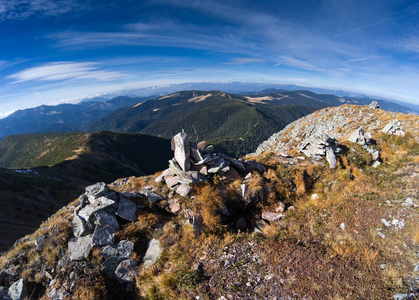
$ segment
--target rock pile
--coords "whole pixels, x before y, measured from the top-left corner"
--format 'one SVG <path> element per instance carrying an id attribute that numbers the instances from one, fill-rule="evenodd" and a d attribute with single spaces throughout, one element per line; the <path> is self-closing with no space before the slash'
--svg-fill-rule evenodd
<path id="1" fill-rule="evenodd" d="M 239 177 L 239 172 L 248 173 L 254 170 L 261 172 L 266 170 L 262 164 L 253 161 L 245 160 L 237 160 L 222 154 L 215 154 L 213 147 L 205 142 L 195 143 L 191 142 L 186 133 L 182 132 L 175 135 L 172 139 L 172 149 L 174 152 L 174 158 L 169 161 L 169 168 L 164 171 L 161 175 L 156 178 L 156 182 L 165 182 L 169 188 L 176 191 L 179 195 L 184 196 L 189 195 L 192 189 L 190 186 L 191 184 L 205 181 L 211 176 L 218 175 L 221 182 L 229 182 Z"/>
<path id="2" fill-rule="evenodd" d="M 302 153 L 309 157 L 317 160 L 321 160 L 325 155 L 331 169 L 335 168 L 337 163 L 336 157 L 342 150 L 337 146 L 338 142 L 331 134 L 326 131 L 320 126 L 315 125 L 309 127 L 305 134 L 305 138 L 298 146 L 298 150 Z"/>
<path id="3" fill-rule="evenodd" d="M 72 223 L 72 228 L 75 238 L 70 239 L 68 245 L 70 260 L 73 261 L 86 259 L 94 246 L 99 246 L 103 255 L 105 260 L 103 264 L 104 271 L 110 276 L 115 276 L 120 282 L 129 282 L 134 280 L 134 277 L 137 273 L 136 262 L 130 259 L 134 246 L 133 242 L 123 240 L 115 244 L 115 234 L 120 228 L 117 218 L 130 222 L 135 221 L 137 206 L 133 201 L 128 198 L 131 195 L 119 194 L 111 190 L 104 182 L 100 182 L 93 185 L 86 187 L 86 192 L 79 200 L 79 205 L 75 210 L 75 214 Z"/>
<path id="4" fill-rule="evenodd" d="M 405 134 L 401 124 L 401 121 L 396 120 L 388 123 L 382 130 L 384 133 L 392 135 L 397 135 L 404 136 Z"/>
<path id="5" fill-rule="evenodd" d="M 348 139 L 350 142 L 357 143 L 361 145 L 372 155 L 373 161 L 372 165 L 375 167 L 379 166 L 381 163 L 380 158 L 380 154 L 378 150 L 374 149 L 371 145 L 373 142 L 372 138 L 372 134 L 368 132 L 364 134 L 364 131 L 362 127 L 360 127 L 352 133 Z"/>

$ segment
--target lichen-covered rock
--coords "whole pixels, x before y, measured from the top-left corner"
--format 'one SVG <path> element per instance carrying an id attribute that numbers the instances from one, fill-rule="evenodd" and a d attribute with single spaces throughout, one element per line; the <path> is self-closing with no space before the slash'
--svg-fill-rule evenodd
<path id="1" fill-rule="evenodd" d="M 384 133 L 392 135 L 397 135 L 404 136 L 405 134 L 405 133 L 402 126 L 400 121 L 396 120 L 395 121 L 389 122 L 382 130 Z"/>
<path id="2" fill-rule="evenodd" d="M 85 188 L 85 193 L 88 197 L 97 198 L 101 196 L 105 196 L 108 192 L 110 187 L 103 182 L 98 182 L 98 183 L 91 185 Z"/>
<path id="3" fill-rule="evenodd" d="M 111 226 L 115 228 L 115 231 L 118 231 L 119 229 L 120 228 L 115 216 L 108 213 L 104 211 L 99 211 L 94 213 L 95 221 L 94 220 L 94 225 L 99 226 L 103 226 L 107 225 Z"/>
<path id="4" fill-rule="evenodd" d="M 138 270 L 136 266 L 137 264 L 136 262 L 130 259 L 128 259 L 121 262 L 116 269 L 115 274 L 119 281 L 122 282 L 134 282 L 135 278 L 138 274 Z"/>
<path id="5" fill-rule="evenodd" d="M 23 300 L 27 298 L 28 297 L 28 293 L 26 280 L 22 278 L 15 282 L 9 287 L 8 292 L 8 296 L 13 300 Z"/>
<path id="6" fill-rule="evenodd" d="M 114 243 L 115 235 L 115 229 L 113 226 L 107 225 L 103 225 L 105 226 L 99 225 L 101 226 L 96 226 L 95 231 L 94 229 L 93 237 L 92 241 L 93 245 L 109 245 Z"/>

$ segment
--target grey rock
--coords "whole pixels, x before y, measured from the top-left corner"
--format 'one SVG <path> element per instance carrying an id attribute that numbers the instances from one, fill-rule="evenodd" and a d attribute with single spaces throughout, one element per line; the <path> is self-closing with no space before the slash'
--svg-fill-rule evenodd
<path id="1" fill-rule="evenodd" d="M 165 180 L 166 185 L 170 188 L 172 188 L 179 184 L 179 176 L 173 175 L 171 176 L 166 176 L 164 180 Z"/>
<path id="2" fill-rule="evenodd" d="M 159 201 L 163 199 L 163 197 L 156 193 L 149 190 L 145 190 L 140 193 L 146 196 L 149 202 L 154 203 Z"/>
<path id="3" fill-rule="evenodd" d="M 34 243 L 37 250 L 40 250 L 42 247 L 44 241 L 46 237 L 44 236 L 38 236 L 35 241 L 35 243 Z"/>
<path id="4" fill-rule="evenodd" d="M 93 239 L 92 241 L 93 245 L 110 245 L 114 243 L 115 233 L 115 228 L 109 225 L 106 225 L 102 226 L 97 226 L 94 231 L 93 235 Z"/>
<path id="5" fill-rule="evenodd" d="M 248 160 L 247 160 L 243 162 L 243 163 L 246 169 L 246 172 L 257 171 L 261 173 L 265 171 L 266 171 L 266 167 L 262 164 L 254 161 Z"/>
<path id="6" fill-rule="evenodd" d="M 173 137 L 171 143 L 172 149 L 175 153 L 174 152 L 174 157 L 177 163 L 178 163 L 182 170 L 187 171 L 189 171 L 190 167 L 190 163 L 189 159 L 190 153 L 190 142 L 188 137 L 186 133 L 182 132 L 180 133 L 179 133 Z"/>
<path id="7" fill-rule="evenodd" d="M 79 211 L 78 215 L 83 218 L 86 222 L 88 222 L 91 215 L 96 212 L 100 210 L 112 208 L 116 208 L 116 204 L 114 200 L 109 199 L 105 197 L 100 197 L 96 199 L 94 204 L 89 204 Z"/>
<path id="8" fill-rule="evenodd" d="M 286 216 L 284 215 L 279 213 L 267 212 L 263 212 L 261 218 L 268 221 L 278 221 L 284 218 Z"/>
<path id="9" fill-rule="evenodd" d="M 85 188 L 85 192 L 88 197 L 90 196 L 91 197 L 96 198 L 101 196 L 105 196 L 108 192 L 110 187 L 103 182 L 98 182 L 98 183 L 91 185 Z"/>
<path id="10" fill-rule="evenodd" d="M 370 109 L 379 109 L 379 105 L 377 101 L 372 101 L 370 105 L 367 107 Z"/>
<path id="11" fill-rule="evenodd" d="M 117 268 L 121 261 L 125 260 L 117 256 L 108 256 L 102 264 L 103 269 L 107 276 L 112 278 L 115 274 L 114 274 Z"/>
<path id="12" fill-rule="evenodd" d="M 0 292 L 0 300 L 8 300 L 11 299 L 7 296 L 1 291 Z"/>
<path id="13" fill-rule="evenodd" d="M 132 222 L 137 220 L 136 213 L 136 208 L 137 210 L 136 204 L 132 201 L 126 198 L 121 198 L 118 204 L 116 215 L 124 219 Z"/>
<path id="14" fill-rule="evenodd" d="M 92 241 L 92 235 L 88 235 L 88 236 L 70 239 L 68 243 L 68 247 L 70 254 L 70 260 L 81 260 L 87 258 L 93 246 Z"/>
<path id="15" fill-rule="evenodd" d="M 396 120 L 388 123 L 382 130 L 384 133 L 392 135 L 397 135 L 404 136 L 405 134 L 400 121 Z"/>
<path id="16" fill-rule="evenodd" d="M 122 282 L 134 282 L 135 278 L 138 274 L 138 270 L 136 266 L 137 264 L 135 261 L 128 259 L 121 262 L 116 269 L 115 274 L 119 281 Z"/>
<path id="17" fill-rule="evenodd" d="M 103 257 L 105 260 L 113 256 L 118 257 L 119 255 L 118 244 L 114 244 L 112 245 L 106 245 L 105 247 L 101 248 L 101 252 Z"/>
<path id="18" fill-rule="evenodd" d="M 257 232 L 263 233 L 263 231 L 268 225 L 268 223 L 262 219 L 256 221 L 256 225 L 255 229 Z M 259 231 L 256 230 L 257 228 Z"/>
<path id="19" fill-rule="evenodd" d="M 196 162 L 202 161 L 203 159 L 202 153 L 201 152 L 197 146 L 196 144 L 192 143 L 190 145 L 190 157 Z"/>
<path id="20" fill-rule="evenodd" d="M 396 295 L 395 293 L 393 297 L 394 299 L 395 300 L 400 300 L 415 299 L 415 294 L 411 293 L 396 293 Z"/>
<path id="21" fill-rule="evenodd" d="M 9 287 L 8 292 L 8 296 L 13 300 L 22 300 L 28 297 L 27 283 L 25 279 L 19 279 L 19 280 L 15 282 Z"/>
<path id="22" fill-rule="evenodd" d="M 171 199 L 167 201 L 169 202 L 168 203 L 170 212 L 175 213 L 179 212 L 180 208 L 181 209 L 180 205 L 178 201 L 178 199 Z"/>
<path id="23" fill-rule="evenodd" d="M 220 213 L 225 216 L 229 216 L 230 214 L 228 210 L 228 209 L 224 203 L 221 209 Z"/>
<path id="24" fill-rule="evenodd" d="M 72 227 L 73 235 L 77 238 L 87 234 L 88 232 L 86 224 L 86 221 L 82 218 L 76 215 L 73 219 L 72 223 Z"/>
<path id="25" fill-rule="evenodd" d="M 329 146 L 327 149 L 326 147 L 326 158 L 329 164 L 330 169 L 332 169 L 336 168 L 337 162 L 336 157 L 333 151 Z"/>
<path id="26" fill-rule="evenodd" d="M 217 173 L 223 169 L 223 168 L 227 166 L 226 163 L 226 162 L 223 158 L 219 157 L 214 162 L 214 163 L 208 166 L 208 173 Z"/>
<path id="27" fill-rule="evenodd" d="M 381 165 L 381 162 L 377 160 L 375 160 L 372 164 L 373 167 L 376 168 Z"/>
<path id="28" fill-rule="evenodd" d="M 119 257 L 124 258 L 130 258 L 134 250 L 134 243 L 130 241 L 126 240 L 121 240 L 117 245 L 118 255 Z"/>
<path id="29" fill-rule="evenodd" d="M 246 223 L 244 219 L 245 218 L 242 218 L 238 219 L 235 223 L 235 228 L 238 229 L 245 229 L 246 227 Z"/>
<path id="30" fill-rule="evenodd" d="M 413 270 L 415 272 L 419 272 L 419 265 L 416 265 Z"/>
<path id="31" fill-rule="evenodd" d="M 111 226 L 115 228 L 115 231 L 118 231 L 120 228 L 115 216 L 108 213 L 104 211 L 99 211 L 94 213 L 95 220 L 94 223 L 97 226 L 103 226 L 107 225 Z"/>
<path id="32" fill-rule="evenodd" d="M 176 191 L 180 196 L 185 197 L 191 193 L 192 189 L 191 187 L 185 184 L 181 184 L 176 190 Z"/>
<path id="33" fill-rule="evenodd" d="M 143 260 L 144 267 L 148 267 L 154 264 L 160 257 L 162 250 L 160 243 L 157 239 L 152 239 L 148 244 L 146 253 L 145 254 Z"/>
<path id="34" fill-rule="evenodd" d="M 359 127 L 358 129 L 353 132 L 350 136 L 348 140 L 354 143 L 357 143 L 361 145 L 366 145 L 366 139 L 364 133 L 364 131 L 362 127 Z"/>

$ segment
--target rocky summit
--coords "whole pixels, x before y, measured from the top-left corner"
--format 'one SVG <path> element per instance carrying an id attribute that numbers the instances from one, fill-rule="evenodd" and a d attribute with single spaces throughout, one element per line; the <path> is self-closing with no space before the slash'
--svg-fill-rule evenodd
<path id="1" fill-rule="evenodd" d="M 0 299 L 295 299 L 416 299 L 419 295 L 419 116 L 384 112 L 376 102 L 366 106 L 346 105 L 321 110 L 295 121 L 260 145 L 256 153 L 237 159 L 218 153 L 216 148 L 203 141 L 194 143 L 186 132 L 178 132 L 171 140 L 172 157 L 166 169 L 149 176 L 120 178 L 110 183 L 99 182 L 86 187 L 83 194 L 48 218 L 34 233 L 24 237 L 0 257 Z"/>

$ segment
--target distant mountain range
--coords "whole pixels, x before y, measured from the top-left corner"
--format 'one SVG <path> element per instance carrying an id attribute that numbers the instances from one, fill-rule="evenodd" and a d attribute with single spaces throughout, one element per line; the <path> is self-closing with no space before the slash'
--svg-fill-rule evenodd
<path id="1" fill-rule="evenodd" d="M 142 101 L 150 99 L 150 97 L 140 97 L 134 98 L 123 96 L 119 96 L 103 102 L 92 101 L 86 102 L 82 102 L 78 104 L 62 104 L 54 106 L 50 106 L 44 105 L 36 107 L 17 111 L 4 119 L 0 119 L 0 137 L 26 133 L 37 133 L 60 132 L 80 131 L 82 126 L 93 119 L 99 117 L 104 116 L 113 111 L 119 108 L 125 107 L 136 103 Z"/>

